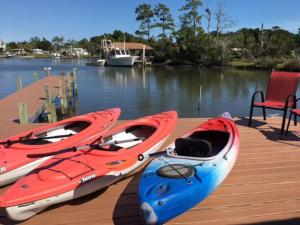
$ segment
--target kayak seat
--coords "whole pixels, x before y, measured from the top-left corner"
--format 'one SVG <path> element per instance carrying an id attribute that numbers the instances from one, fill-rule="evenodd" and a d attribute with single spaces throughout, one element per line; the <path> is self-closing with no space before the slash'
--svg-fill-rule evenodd
<path id="1" fill-rule="evenodd" d="M 89 122 L 81 121 L 77 121 L 79 122 L 74 122 L 66 125 L 64 128 L 64 130 L 71 130 L 77 133 L 78 133 L 85 129 L 91 125 Z"/>
<path id="2" fill-rule="evenodd" d="M 222 151 L 227 144 L 229 140 L 229 133 L 221 131 L 199 131 L 194 133 L 188 138 L 193 139 L 200 139 L 209 142 L 212 147 L 212 152 L 210 156 L 214 156 L 218 154 L 221 150 Z"/>
<path id="3" fill-rule="evenodd" d="M 212 156 L 212 148 L 211 144 L 207 141 L 202 139 L 195 139 L 183 138 L 179 138 L 175 140 L 175 151 L 178 155 L 182 156 L 197 157 L 208 157 Z"/>

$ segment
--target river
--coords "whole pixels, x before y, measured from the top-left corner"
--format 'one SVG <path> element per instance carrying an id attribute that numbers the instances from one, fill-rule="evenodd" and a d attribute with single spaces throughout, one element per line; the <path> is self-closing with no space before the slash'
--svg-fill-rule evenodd
<path id="1" fill-rule="evenodd" d="M 51 67 L 51 73 L 58 76 L 62 71 L 70 72 L 74 66 L 77 68 L 79 93 L 77 114 L 81 114 L 106 108 L 119 107 L 122 109 L 122 114 L 121 119 L 131 119 L 151 114 L 168 110 L 177 110 L 180 117 L 213 117 L 225 111 L 229 111 L 234 116 L 248 116 L 251 97 L 255 90 L 266 90 L 269 75 L 270 71 L 254 71 L 226 69 L 211 69 L 187 66 L 174 67 L 168 66 L 155 66 L 144 68 L 138 67 L 130 68 L 108 67 L 89 67 L 84 64 L 88 61 L 84 59 L 22 59 L 11 58 L 7 59 L 0 59 L 0 99 L 16 91 L 17 89 L 16 81 L 18 77 L 22 78 L 23 87 L 35 81 L 32 73 L 38 72 L 41 78 L 45 76 L 44 67 Z"/>

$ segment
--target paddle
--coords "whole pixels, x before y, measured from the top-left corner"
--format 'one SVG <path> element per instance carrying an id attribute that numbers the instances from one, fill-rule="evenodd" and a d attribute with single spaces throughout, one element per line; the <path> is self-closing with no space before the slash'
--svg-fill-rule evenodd
<path id="1" fill-rule="evenodd" d="M 38 138 L 28 139 L 24 139 L 24 137 L 19 138 L 21 139 L 15 140 L 9 140 L 2 142 L 0 142 L 0 145 L 7 145 L 9 146 L 16 143 L 30 143 L 44 140 L 51 139 L 59 138 L 68 137 L 72 136 L 74 134 L 67 134 L 63 135 L 60 135 L 44 137 Z"/>
<path id="2" fill-rule="evenodd" d="M 138 156 L 138 160 L 141 161 L 142 161 L 149 158 L 161 155 L 167 152 L 167 150 L 165 150 L 163 151 L 157 152 L 148 154 L 148 155 L 139 154 Z"/>
<path id="3" fill-rule="evenodd" d="M 91 149 L 96 149 L 100 147 L 109 145 L 113 145 L 130 142 L 134 141 L 145 140 L 145 138 L 131 138 L 133 139 L 128 139 L 117 141 L 110 141 L 99 144 L 94 144 L 79 146 L 75 146 L 59 150 L 55 152 L 44 153 L 38 154 L 28 154 L 27 157 L 32 158 L 37 158 L 51 156 L 58 155 L 64 153 L 71 152 L 75 152 L 80 150 Z"/>

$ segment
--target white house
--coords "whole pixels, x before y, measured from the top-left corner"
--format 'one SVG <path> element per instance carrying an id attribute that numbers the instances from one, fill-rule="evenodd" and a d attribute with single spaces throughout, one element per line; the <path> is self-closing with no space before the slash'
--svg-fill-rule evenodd
<path id="1" fill-rule="evenodd" d="M 80 48 L 72 48 L 71 51 L 72 55 L 75 56 L 79 57 L 80 56 L 85 56 L 89 55 L 89 54 L 86 49 Z"/>
<path id="2" fill-rule="evenodd" d="M 0 39 L 0 52 L 2 52 L 6 50 L 6 43 Z"/>
<path id="3" fill-rule="evenodd" d="M 42 54 L 45 52 L 41 49 L 32 49 L 32 52 L 35 54 Z"/>

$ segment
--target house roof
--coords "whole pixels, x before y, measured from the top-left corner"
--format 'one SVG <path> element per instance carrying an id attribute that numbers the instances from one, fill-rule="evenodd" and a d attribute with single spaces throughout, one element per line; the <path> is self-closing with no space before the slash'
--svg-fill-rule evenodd
<path id="1" fill-rule="evenodd" d="M 145 44 L 139 43 L 125 42 L 125 49 L 136 50 L 143 50 L 143 45 Z M 113 42 L 114 47 L 119 48 L 124 48 L 124 42 Z M 152 50 L 153 48 L 147 45 L 145 45 L 145 50 Z"/>

